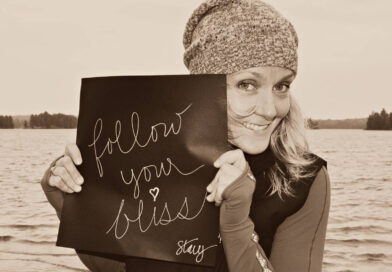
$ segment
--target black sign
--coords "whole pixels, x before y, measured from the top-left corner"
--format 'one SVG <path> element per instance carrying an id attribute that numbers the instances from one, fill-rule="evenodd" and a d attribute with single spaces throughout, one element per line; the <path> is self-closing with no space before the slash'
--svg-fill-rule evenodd
<path id="1" fill-rule="evenodd" d="M 101 253 L 140 257 L 174 262 L 214 266 L 219 230 L 219 209 L 205 200 L 206 188 L 217 172 L 212 163 L 218 156 L 229 149 L 227 142 L 226 86 L 224 75 L 176 75 L 174 76 L 132 76 L 91 78 L 83 79 L 82 83 L 77 134 L 77 144 L 82 153 L 83 163 L 79 169 L 85 180 L 81 193 L 66 195 L 63 209 L 57 245 Z"/>

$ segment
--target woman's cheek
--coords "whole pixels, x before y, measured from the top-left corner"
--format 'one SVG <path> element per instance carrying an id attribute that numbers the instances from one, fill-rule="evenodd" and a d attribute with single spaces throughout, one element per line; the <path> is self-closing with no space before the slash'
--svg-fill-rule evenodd
<path id="1" fill-rule="evenodd" d="M 237 94 L 229 93 L 228 92 L 227 103 L 228 101 L 228 106 L 232 111 L 238 115 L 247 115 L 253 110 L 255 106 L 254 103 L 254 98 L 250 97 L 244 97 Z"/>
<path id="2" fill-rule="evenodd" d="M 279 118 L 284 118 L 288 113 L 290 109 L 290 97 L 288 94 L 288 96 L 282 99 L 278 100 L 278 103 L 274 106 L 276 106 L 277 116 Z"/>

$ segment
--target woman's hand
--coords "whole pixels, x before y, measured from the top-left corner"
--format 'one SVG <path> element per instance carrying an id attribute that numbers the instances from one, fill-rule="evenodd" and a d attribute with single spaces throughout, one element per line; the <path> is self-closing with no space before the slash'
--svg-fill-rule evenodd
<path id="1" fill-rule="evenodd" d="M 225 189 L 232 183 L 245 171 L 247 162 L 243 153 L 239 148 L 235 150 L 231 150 L 224 153 L 214 162 L 214 167 L 220 168 L 211 183 L 207 186 L 207 190 L 210 194 L 205 198 L 210 202 L 215 202 L 216 207 L 221 205 L 222 199 L 222 195 Z"/>
<path id="2" fill-rule="evenodd" d="M 80 192 L 82 188 L 80 187 L 83 182 L 83 178 L 77 169 L 75 165 L 79 165 L 82 163 L 82 159 L 80 151 L 76 144 L 71 143 L 66 145 L 65 152 L 64 156 L 57 160 L 55 164 L 51 169 L 51 174 L 48 180 L 48 186 L 56 187 L 62 191 L 67 193 Z"/>

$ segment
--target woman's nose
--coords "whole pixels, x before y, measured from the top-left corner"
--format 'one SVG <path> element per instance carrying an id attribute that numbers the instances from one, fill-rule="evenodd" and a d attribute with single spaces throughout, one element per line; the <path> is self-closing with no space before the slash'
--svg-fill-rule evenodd
<path id="1" fill-rule="evenodd" d="M 270 121 L 274 119 L 277 113 L 276 109 L 273 95 L 272 90 L 264 89 L 259 94 L 257 98 L 256 105 L 256 109 L 255 113 Z"/>

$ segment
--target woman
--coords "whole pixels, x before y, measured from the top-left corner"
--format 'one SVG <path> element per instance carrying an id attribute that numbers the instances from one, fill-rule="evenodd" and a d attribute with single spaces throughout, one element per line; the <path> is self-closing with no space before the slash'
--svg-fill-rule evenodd
<path id="1" fill-rule="evenodd" d="M 191 74 L 212 73 L 227 74 L 228 126 L 228 140 L 234 149 L 221 155 L 213 164 L 219 170 L 207 189 L 207 200 L 220 206 L 220 231 L 222 242 L 218 252 L 216 269 L 133 258 L 126 259 L 126 268 L 130 271 L 315 271 L 321 271 L 324 246 L 330 201 L 330 186 L 325 161 L 309 152 L 304 134 L 304 123 L 298 106 L 288 90 L 297 73 L 297 35 L 292 25 L 269 5 L 257 0 L 209 0 L 198 7 L 188 21 L 184 35 L 184 61 Z M 66 147 L 65 155 L 53 162 L 42 180 L 42 185 L 49 200 L 60 215 L 64 193 L 80 192 L 83 181 L 74 164 L 80 164 L 82 160 L 77 146 L 73 144 Z M 92 271 L 121 271 L 125 269 L 124 263 L 79 253 L 81 259 Z"/>

